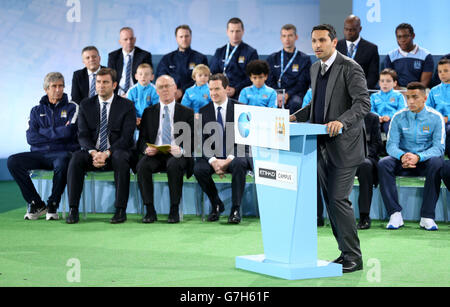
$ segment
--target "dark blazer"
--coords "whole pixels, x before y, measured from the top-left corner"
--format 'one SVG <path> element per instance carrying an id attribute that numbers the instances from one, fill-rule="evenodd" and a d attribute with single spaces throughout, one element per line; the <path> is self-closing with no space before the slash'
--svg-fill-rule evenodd
<path id="1" fill-rule="evenodd" d="M 366 77 L 368 89 L 376 89 L 378 84 L 379 76 L 379 70 L 380 60 L 377 45 L 370 42 L 361 38 L 354 59 L 363 69 Z M 338 42 L 336 49 L 344 55 L 347 55 L 347 46 L 346 41 L 347 40 L 343 39 Z"/>
<path id="2" fill-rule="evenodd" d="M 357 166 L 362 163 L 367 155 L 366 138 L 363 119 L 370 110 L 371 106 L 364 73 L 361 67 L 353 60 L 345 56 L 338 52 L 335 60 L 333 64 L 329 69 L 331 69 L 327 85 L 326 91 L 324 113 L 324 123 L 336 120 L 343 124 L 343 133 L 331 138 L 327 137 L 325 143 L 329 158 L 335 167 L 350 167 Z M 320 71 L 321 65 L 321 61 L 316 61 L 311 68 L 311 77 L 312 99 L 310 104 L 298 111 L 295 115 L 298 121 L 304 122 L 308 121 L 313 122 L 314 99 L 316 91 L 317 77 Z"/>
<path id="3" fill-rule="evenodd" d="M 78 70 L 73 73 L 72 84 L 72 88 L 71 95 L 72 101 L 77 102 L 75 103 L 80 104 L 83 99 L 89 97 L 89 89 L 90 91 L 89 82 L 89 77 L 88 72 L 86 66 L 85 68 Z M 105 66 L 101 66 L 102 69 Z"/>
<path id="4" fill-rule="evenodd" d="M 129 100 L 115 95 L 111 105 L 108 121 L 108 137 L 110 144 L 110 151 L 113 152 L 118 149 L 129 151 L 131 150 L 134 142 L 133 137 L 136 126 L 136 115 L 133 103 Z M 82 149 L 87 150 L 96 149 L 96 143 L 99 136 L 100 124 L 100 105 L 97 95 L 83 100 L 79 108 L 78 121 L 78 139 Z"/>
<path id="5" fill-rule="evenodd" d="M 216 122 L 216 116 L 214 107 L 214 103 L 212 101 L 200 109 L 200 113 L 202 116 L 203 146 L 209 143 L 214 138 L 210 138 L 217 132 L 213 129 L 210 133 L 205 133 L 204 128 L 208 123 L 212 122 Z M 234 99 L 228 98 L 228 103 L 226 113 L 226 123 L 234 123 L 234 106 L 241 103 Z M 238 152 L 238 144 L 229 142 L 228 142 L 226 150 L 227 155 L 231 154 L 237 157 L 242 155 L 241 152 Z M 227 139 L 235 139 L 235 135 L 234 126 L 227 126 L 232 129 L 226 129 L 226 135 Z M 203 150 L 203 158 L 209 159 L 214 156 L 209 154 Z M 248 157 L 249 153 L 249 146 L 245 146 L 245 156 Z M 215 143 L 211 144 L 212 150 L 215 150 Z"/>
<path id="6" fill-rule="evenodd" d="M 188 166 L 186 172 L 187 179 L 193 175 L 194 158 L 193 160 L 194 142 L 194 114 L 193 110 L 178 103 L 175 103 L 174 116 L 173 122 L 175 126 L 178 123 L 188 123 L 190 131 L 186 131 L 182 130 L 178 131 L 174 130 L 175 141 L 178 146 L 182 147 L 185 152 L 185 156 L 188 161 Z M 138 145 L 138 149 L 140 153 L 143 153 L 147 147 L 147 143 L 155 144 L 160 123 L 160 116 L 161 104 L 159 103 L 145 108 L 141 121 Z M 189 144 L 184 143 L 182 138 L 176 139 L 186 132 L 189 132 Z"/>
<path id="7" fill-rule="evenodd" d="M 108 54 L 108 67 L 116 70 L 117 74 L 117 82 L 119 85 L 122 76 L 123 68 L 124 56 L 123 58 L 122 48 L 114 51 Z M 138 66 L 143 63 L 148 63 L 153 67 L 152 61 L 152 57 L 151 53 L 141 49 L 139 47 L 135 47 L 132 69 L 132 75 L 133 81 L 136 85 L 137 81 L 135 78 L 136 71 Z M 117 89 L 118 91 L 118 86 Z"/>

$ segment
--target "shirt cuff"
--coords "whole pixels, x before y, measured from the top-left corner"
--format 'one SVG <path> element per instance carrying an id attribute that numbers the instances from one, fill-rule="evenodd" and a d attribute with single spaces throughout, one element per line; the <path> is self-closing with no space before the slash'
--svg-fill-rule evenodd
<path id="1" fill-rule="evenodd" d="M 218 159 L 215 157 L 211 157 L 208 161 L 208 162 L 210 165 Z"/>

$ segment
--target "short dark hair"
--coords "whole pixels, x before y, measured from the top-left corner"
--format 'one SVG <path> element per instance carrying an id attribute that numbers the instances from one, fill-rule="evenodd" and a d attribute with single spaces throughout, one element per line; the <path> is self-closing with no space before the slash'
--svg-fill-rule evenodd
<path id="1" fill-rule="evenodd" d="M 269 65 L 266 61 L 262 60 L 252 60 L 246 67 L 246 73 L 249 77 L 252 75 L 258 75 L 262 74 L 267 75 L 269 74 Z"/>
<path id="2" fill-rule="evenodd" d="M 188 30 L 191 35 L 192 35 L 192 31 L 190 27 L 188 27 L 190 26 L 185 24 L 183 25 L 179 25 L 175 30 L 175 36 L 176 36 L 179 29 L 181 29 Z"/>
<path id="3" fill-rule="evenodd" d="M 105 67 L 106 68 L 102 68 L 98 71 L 97 76 L 110 75 L 113 83 L 117 81 L 117 74 L 115 70 L 114 69 Z"/>
<path id="4" fill-rule="evenodd" d="M 380 76 L 383 75 L 389 75 L 394 79 L 392 80 L 398 82 L 398 76 L 395 70 L 390 68 L 386 68 L 384 69 L 380 72 Z"/>
<path id="5" fill-rule="evenodd" d="M 99 53 L 98 49 L 94 46 L 87 46 L 82 49 L 82 53 L 80 54 L 82 54 L 86 51 L 93 51 L 93 50 L 97 52 L 98 56 L 99 54 Z"/>
<path id="6" fill-rule="evenodd" d="M 213 81 L 220 80 L 222 84 L 223 88 L 227 88 L 229 85 L 229 80 L 225 75 L 221 73 L 218 73 L 211 76 L 210 75 L 209 81 Z"/>
<path id="7" fill-rule="evenodd" d="M 297 30 L 295 26 L 296 25 L 291 24 L 286 24 L 282 26 L 281 30 L 285 30 L 290 31 L 288 30 L 293 30 L 295 34 L 297 34 Z"/>
<path id="8" fill-rule="evenodd" d="M 426 93 L 426 87 L 420 82 L 415 81 L 417 82 L 412 82 L 408 83 L 407 88 L 407 90 L 416 90 L 416 89 L 420 90 L 425 93 Z"/>
<path id="9" fill-rule="evenodd" d="M 232 24 L 241 24 L 242 30 L 244 30 L 244 25 L 241 19 L 236 17 L 234 17 L 230 19 L 227 23 L 227 27 L 228 29 L 228 25 L 231 23 Z"/>
<path id="10" fill-rule="evenodd" d="M 396 28 L 395 33 L 397 33 L 397 30 L 401 29 L 405 29 L 409 30 L 410 34 L 412 35 L 414 34 L 414 30 L 411 24 L 407 23 L 403 23 L 399 24 Z"/>
<path id="11" fill-rule="evenodd" d="M 439 60 L 438 65 L 438 66 L 441 65 L 450 64 L 450 59 L 446 58 L 443 58 Z"/>
<path id="12" fill-rule="evenodd" d="M 311 32 L 311 36 L 313 32 L 317 30 L 324 30 L 328 31 L 328 34 L 330 38 L 332 41 L 337 38 L 336 32 L 333 26 L 328 24 L 320 24 L 320 25 L 313 27 L 312 31 Z"/>

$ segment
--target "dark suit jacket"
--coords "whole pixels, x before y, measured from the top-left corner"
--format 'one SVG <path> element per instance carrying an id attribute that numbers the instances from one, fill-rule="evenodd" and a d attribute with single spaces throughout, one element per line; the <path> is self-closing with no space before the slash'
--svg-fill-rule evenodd
<path id="1" fill-rule="evenodd" d="M 110 144 L 110 151 L 113 152 L 118 149 L 129 151 L 132 149 L 134 132 L 136 125 L 136 115 L 133 103 L 129 100 L 115 95 L 111 105 L 108 121 L 108 137 Z M 78 138 L 82 149 L 87 150 L 96 149 L 96 143 L 99 136 L 100 124 L 100 105 L 97 95 L 83 100 L 79 108 L 78 121 Z"/>
<path id="2" fill-rule="evenodd" d="M 71 93 L 72 101 L 76 102 L 79 105 L 84 98 L 88 98 L 89 94 L 90 87 L 89 86 L 89 77 L 88 72 L 86 66 L 84 69 L 78 70 L 73 73 L 72 84 L 72 89 Z M 101 66 L 102 69 L 105 66 Z"/>
<path id="3" fill-rule="evenodd" d="M 366 77 L 368 89 L 376 89 L 378 84 L 379 76 L 379 70 L 380 60 L 377 45 L 370 42 L 361 38 L 354 59 L 363 69 Z M 338 42 L 336 49 L 344 55 L 347 55 L 348 50 L 347 49 L 346 41 L 347 40 L 343 39 Z"/>
<path id="4" fill-rule="evenodd" d="M 343 124 L 343 129 L 342 134 L 332 138 L 326 137 L 325 145 L 329 158 L 335 167 L 352 167 L 357 166 L 362 163 L 367 155 L 366 138 L 363 119 L 370 110 L 371 106 L 365 78 L 363 70 L 355 61 L 343 55 L 338 52 L 335 60 L 333 64 L 329 69 L 331 69 L 326 90 L 324 114 L 324 123 L 337 120 Z M 304 122 L 309 121 L 313 122 L 314 116 L 313 111 L 317 80 L 317 77 L 321 67 L 321 61 L 316 61 L 311 68 L 311 77 L 312 99 L 310 104 L 298 111 L 295 115 L 298 121 Z"/>
<path id="5" fill-rule="evenodd" d="M 182 147 L 185 152 L 184 156 L 188 159 L 188 166 L 186 172 L 187 179 L 193 175 L 194 158 L 193 160 L 194 142 L 194 114 L 193 110 L 175 102 L 174 117 L 173 119 L 174 125 L 182 125 L 186 124 L 190 127 L 179 131 L 174 127 L 174 133 L 175 141 L 178 146 Z M 146 143 L 155 144 L 160 123 L 160 115 L 161 105 L 159 103 L 146 108 L 142 116 L 140 127 L 140 131 L 138 143 L 138 149 L 140 153 L 144 152 L 147 146 Z M 187 132 L 188 134 L 179 139 L 178 138 Z M 184 142 L 184 137 L 187 142 Z"/>
<path id="6" fill-rule="evenodd" d="M 117 82 L 119 85 L 123 70 L 123 65 L 124 59 L 123 55 L 122 48 L 118 49 L 108 54 L 108 67 L 116 70 L 117 74 Z M 153 67 L 152 61 L 152 57 L 151 53 L 141 49 L 139 47 L 135 47 L 132 69 L 132 77 L 135 84 L 137 83 L 135 76 L 138 66 L 143 63 L 148 63 Z M 118 86 L 117 89 L 118 91 Z"/>
<path id="7" fill-rule="evenodd" d="M 214 129 L 209 133 L 205 133 L 204 129 L 207 124 L 211 122 L 216 122 L 216 116 L 214 107 L 214 103 L 211 101 L 210 103 L 200 109 L 200 113 L 202 116 L 203 146 L 209 147 L 210 142 L 214 139 L 213 134 L 217 139 L 217 133 Z M 241 144 L 238 152 L 238 144 L 228 141 L 227 143 L 226 154 L 228 155 L 232 154 L 236 157 L 242 156 L 245 152 L 245 156 L 248 157 L 249 155 L 249 146 L 241 147 Z M 234 99 L 228 98 L 228 103 L 226 113 L 226 123 L 234 123 L 234 106 L 241 103 Z M 228 124 L 226 131 L 226 136 L 227 140 L 235 140 L 234 133 L 234 125 Z M 203 151 L 203 158 L 208 159 L 217 155 L 212 155 L 207 152 Z M 211 143 L 211 148 L 214 152 L 215 148 L 215 143 Z M 244 152 L 239 151 L 243 148 L 246 151 Z"/>

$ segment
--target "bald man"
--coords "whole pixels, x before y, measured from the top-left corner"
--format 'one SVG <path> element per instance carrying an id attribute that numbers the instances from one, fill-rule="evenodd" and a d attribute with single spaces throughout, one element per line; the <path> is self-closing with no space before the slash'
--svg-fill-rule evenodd
<path id="1" fill-rule="evenodd" d="M 341 53 L 355 60 L 363 69 L 367 82 L 368 89 L 375 89 L 377 86 L 379 75 L 379 54 L 377 45 L 363 39 L 360 35 L 361 30 L 362 30 L 360 18 L 354 15 L 349 15 L 344 22 L 344 39 L 338 41 L 336 49 Z"/>

